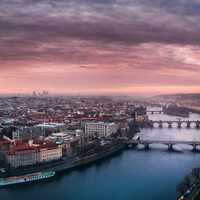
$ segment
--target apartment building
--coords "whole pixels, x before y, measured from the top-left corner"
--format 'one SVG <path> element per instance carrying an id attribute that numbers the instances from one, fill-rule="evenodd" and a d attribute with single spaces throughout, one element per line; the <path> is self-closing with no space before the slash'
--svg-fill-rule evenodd
<path id="1" fill-rule="evenodd" d="M 61 159 L 62 155 L 62 149 L 60 146 L 53 144 L 32 145 L 31 145 L 22 143 L 14 146 L 7 152 L 6 157 L 6 161 L 10 166 L 14 168 L 26 166 L 33 165 L 40 163 L 48 162 Z"/>
<path id="2" fill-rule="evenodd" d="M 95 135 L 99 137 L 106 137 L 116 133 L 119 127 L 118 126 L 116 123 L 112 123 L 98 122 L 89 122 L 85 123 L 85 134 L 90 137 L 95 136 Z"/>

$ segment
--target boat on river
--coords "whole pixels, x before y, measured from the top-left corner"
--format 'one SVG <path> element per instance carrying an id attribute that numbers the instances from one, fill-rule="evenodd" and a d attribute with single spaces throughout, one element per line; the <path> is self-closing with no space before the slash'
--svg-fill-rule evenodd
<path id="1" fill-rule="evenodd" d="M 0 186 L 4 186 L 16 184 L 32 182 L 44 179 L 47 179 L 52 177 L 56 174 L 55 173 L 54 171 L 49 171 L 47 172 L 39 172 L 25 175 L 21 176 L 13 176 L 4 178 L 0 178 Z"/>

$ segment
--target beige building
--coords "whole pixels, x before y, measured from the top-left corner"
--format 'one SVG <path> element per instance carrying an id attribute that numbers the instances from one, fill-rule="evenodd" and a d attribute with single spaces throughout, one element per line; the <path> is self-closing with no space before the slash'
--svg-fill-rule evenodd
<path id="1" fill-rule="evenodd" d="M 30 148 L 26 148 L 22 149 L 14 149 L 7 154 L 6 156 L 6 160 L 9 165 L 10 163 L 10 166 L 16 168 L 21 166 L 25 166 L 32 165 L 36 164 L 38 159 L 37 157 L 37 153 L 36 149 Z"/>
<path id="2" fill-rule="evenodd" d="M 18 146 L 13 146 L 10 150 L 6 155 L 6 160 L 9 165 L 14 168 L 32 165 L 34 165 L 38 163 L 48 162 L 61 159 L 62 157 L 62 148 L 59 146 L 54 144 L 50 144 L 40 145 L 31 146 L 27 144 L 22 144 Z"/>
<path id="3" fill-rule="evenodd" d="M 38 160 L 40 163 L 45 162 L 49 162 L 55 160 L 59 160 L 62 156 L 62 148 L 58 146 L 56 147 L 58 148 L 53 147 L 43 148 L 40 149 L 38 153 L 39 157 L 38 155 Z"/>

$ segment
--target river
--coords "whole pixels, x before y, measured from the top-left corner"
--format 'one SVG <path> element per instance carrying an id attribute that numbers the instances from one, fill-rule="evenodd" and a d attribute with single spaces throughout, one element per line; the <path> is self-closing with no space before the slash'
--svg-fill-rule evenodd
<path id="1" fill-rule="evenodd" d="M 97 163 L 69 172 L 60 174 L 51 179 L 40 182 L 27 184 L 28 185 L 16 185 L 9 188 L 4 188 L 0 189 L 0 198 L 3 200 L 38 200 L 42 199 L 51 200 L 91 200 L 89 199 L 98 200 L 150 200 L 175 200 L 177 195 L 176 188 L 177 184 L 181 181 L 184 176 L 192 170 L 192 168 L 200 166 L 200 153 L 193 153 L 190 146 L 184 145 L 178 145 L 174 147 L 178 151 L 172 152 L 167 151 L 167 147 L 164 145 L 151 145 L 150 150 L 146 152 L 141 145 L 136 149 L 127 150 L 113 157 Z M 186 128 L 179 129 L 175 128 L 170 129 L 166 128 L 161 129 L 157 128 L 152 129 L 143 129 L 139 135 L 143 137 L 166 139 L 167 138 L 171 139 L 200 140 L 200 131 L 195 128 L 188 129 Z M 170 116 L 158 115 L 151 116 L 151 118 L 165 118 Z M 191 115 L 189 119 L 200 119 L 199 115 Z"/>

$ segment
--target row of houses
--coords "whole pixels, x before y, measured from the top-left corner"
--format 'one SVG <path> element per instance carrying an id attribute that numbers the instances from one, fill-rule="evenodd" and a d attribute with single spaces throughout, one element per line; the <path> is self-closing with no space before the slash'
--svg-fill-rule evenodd
<path id="1" fill-rule="evenodd" d="M 24 139 L 23 134 L 17 134 L 11 139 L 7 138 L 2 140 L 2 144 L 0 147 L 0 154 L 4 156 L 5 162 L 11 166 L 9 167 L 16 168 L 21 167 L 38 164 L 40 163 L 49 162 L 61 159 L 64 156 L 72 156 L 76 151 L 77 147 L 88 141 L 94 137 L 108 137 L 116 133 L 119 128 L 119 125 L 115 123 L 95 122 L 86 122 L 84 125 L 84 130 L 75 130 L 53 133 L 47 137 L 43 136 L 42 140 L 37 140 L 41 142 L 37 142 L 35 138 L 36 143 L 30 142 L 31 137 L 27 140 L 29 138 Z M 22 133 L 19 130 L 18 133 Z M 27 133 L 28 136 L 28 130 Z"/>
<path id="2" fill-rule="evenodd" d="M 12 132 L 12 139 L 15 140 L 26 140 L 33 139 L 37 138 L 41 136 L 45 137 L 51 135 L 52 133 L 63 132 L 69 132 L 69 130 L 65 129 L 65 127 L 63 123 L 51 123 L 45 124 L 47 123 L 43 124 L 40 124 L 33 127 L 18 127 L 17 130 Z M 91 137 L 95 135 L 99 137 L 106 137 L 116 133 L 119 128 L 119 126 L 117 123 L 101 122 L 89 121 L 91 122 L 86 121 L 82 121 L 81 126 L 80 128 L 85 131 L 85 135 Z M 76 129 L 73 129 L 73 133 L 75 130 Z"/>
<path id="3" fill-rule="evenodd" d="M 42 144 L 31 144 L 20 142 L 20 143 L 13 145 L 5 155 L 5 159 L 7 163 L 8 164 L 13 168 L 22 167 L 26 166 L 33 165 L 40 163 L 48 162 L 61 159 L 62 157 L 62 148 L 58 145 L 52 143 Z"/>
<path id="4" fill-rule="evenodd" d="M 39 124 L 34 126 L 28 127 L 30 126 L 21 127 L 17 127 L 17 129 L 16 130 L 12 132 L 12 139 L 17 140 L 27 140 L 37 138 L 41 136 L 47 136 L 52 133 L 57 132 L 63 131 L 65 128 L 65 124 L 63 123 L 42 123 L 44 124 Z"/>

